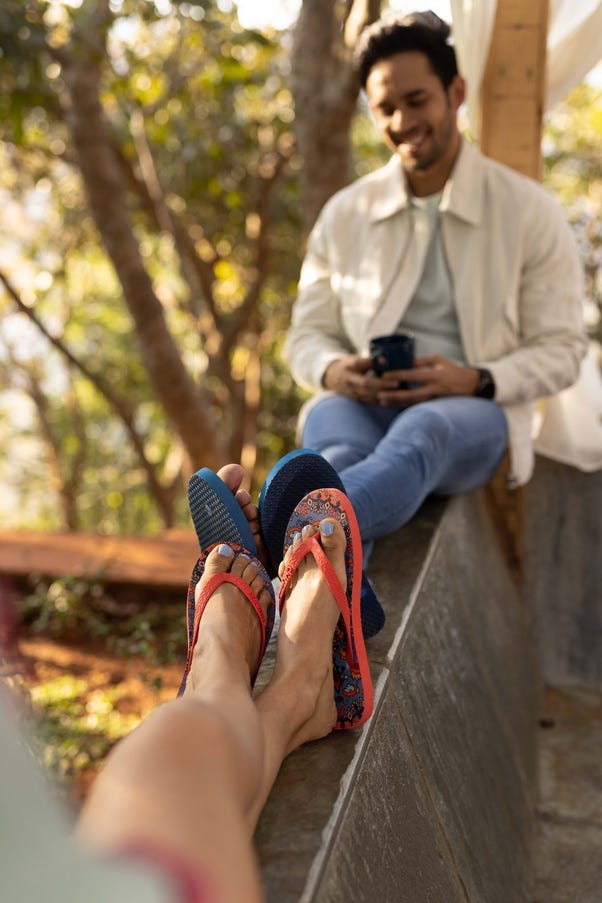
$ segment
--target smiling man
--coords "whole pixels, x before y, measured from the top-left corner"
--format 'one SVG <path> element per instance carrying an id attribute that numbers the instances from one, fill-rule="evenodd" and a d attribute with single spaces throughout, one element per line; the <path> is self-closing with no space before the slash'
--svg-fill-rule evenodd
<path id="1" fill-rule="evenodd" d="M 474 489 L 492 477 L 509 445 L 513 485 L 527 482 L 533 468 L 531 425 L 534 400 L 567 387 L 576 379 L 585 344 L 582 328 L 582 275 L 574 241 L 557 204 L 538 184 L 485 157 L 459 133 L 456 114 L 465 97 L 465 82 L 459 73 L 448 25 L 431 12 L 382 19 L 363 33 L 357 53 L 357 70 L 379 132 L 393 155 L 388 164 L 335 195 L 324 207 L 310 238 L 285 352 L 297 382 L 317 393 L 303 413 L 302 443 L 322 453 L 337 470 L 356 511 L 365 545 L 406 523 L 429 493 L 451 495 Z M 371 338 L 409 332 L 415 344 L 414 368 L 394 369 L 377 376 L 369 349 Z"/>

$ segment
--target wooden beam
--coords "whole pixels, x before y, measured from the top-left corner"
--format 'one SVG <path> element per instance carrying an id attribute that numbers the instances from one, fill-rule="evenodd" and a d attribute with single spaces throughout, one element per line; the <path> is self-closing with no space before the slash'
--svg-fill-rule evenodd
<path id="1" fill-rule="evenodd" d="M 109 583 L 121 583 L 170 588 L 186 588 L 192 568 L 199 554 L 198 540 L 192 531 L 169 531 L 161 537 L 153 539 L 121 536 L 103 536 L 81 533 L 48 533 L 20 530 L 0 531 L 0 573 L 12 577 L 22 577 L 38 574 L 51 577 L 69 576 Z"/>
<path id="2" fill-rule="evenodd" d="M 481 92 L 480 128 L 481 148 L 485 154 L 535 179 L 541 178 L 541 138 L 545 85 L 546 48 L 548 15 L 548 0 L 498 0 L 492 40 Z"/>
<path id="3" fill-rule="evenodd" d="M 480 148 L 487 155 L 534 179 L 541 179 L 541 139 L 544 102 L 548 7 L 548 0 L 498 0 L 491 45 L 481 91 L 480 126 Z M 490 512 L 505 551 L 508 563 L 515 578 L 520 578 L 523 555 L 526 487 L 507 489 L 506 480 L 509 469 L 509 458 L 507 454 L 501 466 L 484 490 Z"/>

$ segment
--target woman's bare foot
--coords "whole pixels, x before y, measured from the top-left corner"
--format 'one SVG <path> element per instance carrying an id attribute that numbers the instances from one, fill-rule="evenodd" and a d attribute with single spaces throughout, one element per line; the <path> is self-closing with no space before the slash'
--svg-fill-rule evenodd
<path id="1" fill-rule="evenodd" d="M 202 614 L 189 677 L 187 682 L 186 693 L 197 693 L 210 685 L 214 687 L 228 681 L 235 682 L 242 680 L 250 688 L 251 675 L 255 672 L 260 652 L 261 634 L 258 616 L 246 598 L 235 585 L 226 582 L 219 585 L 212 594 Z M 229 572 L 242 578 L 256 594 L 265 614 L 272 600 L 258 571 L 257 565 L 245 554 L 237 554 L 225 543 L 211 551 L 206 560 L 204 572 L 196 587 L 195 596 L 197 605 L 203 588 L 211 577 L 221 572 Z"/>
<path id="2" fill-rule="evenodd" d="M 321 738 L 331 732 L 336 722 L 332 665 L 332 643 L 334 631 L 339 619 L 340 612 L 329 587 L 312 554 L 308 553 L 299 565 L 286 595 L 278 641 L 274 681 L 281 681 L 296 698 L 291 699 L 290 704 L 299 717 L 297 728 L 292 734 L 287 752 L 308 741 Z M 318 525 L 306 526 L 301 534 L 297 534 L 281 566 L 282 575 L 292 555 L 302 542 L 316 534 L 344 589 L 346 585 L 345 555 L 346 539 L 344 528 L 334 519 L 325 519 Z"/>

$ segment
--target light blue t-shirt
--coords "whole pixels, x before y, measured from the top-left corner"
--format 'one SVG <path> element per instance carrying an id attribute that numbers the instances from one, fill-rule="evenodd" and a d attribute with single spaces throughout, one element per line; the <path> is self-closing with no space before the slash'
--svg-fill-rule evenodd
<path id="1" fill-rule="evenodd" d="M 397 332 L 409 332 L 415 336 L 416 356 L 428 354 L 439 354 L 461 364 L 465 363 L 458 321 L 454 301 L 453 288 L 441 237 L 439 206 L 442 195 L 442 190 L 436 194 L 420 198 L 413 197 L 411 201 L 415 216 L 429 216 L 431 233 L 423 271 L 414 295 L 397 328 Z"/>

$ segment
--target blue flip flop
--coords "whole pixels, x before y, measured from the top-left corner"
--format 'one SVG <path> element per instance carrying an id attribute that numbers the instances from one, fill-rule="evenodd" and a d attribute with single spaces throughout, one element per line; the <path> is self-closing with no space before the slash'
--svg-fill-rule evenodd
<path id="1" fill-rule="evenodd" d="M 341 479 L 330 463 L 321 455 L 311 449 L 304 448 L 294 450 L 279 460 L 269 473 L 261 490 L 258 507 L 262 535 L 271 560 L 269 570 L 272 576 L 276 576 L 278 564 L 282 559 L 287 525 L 298 503 L 309 493 L 318 489 L 336 489 L 345 493 Z M 381 630 L 385 622 L 385 614 L 373 586 L 364 574 L 361 586 L 361 621 L 364 638 L 372 637 Z"/>
<path id="2" fill-rule="evenodd" d="M 204 467 L 191 476 L 188 485 L 188 499 L 190 512 L 201 549 L 205 550 L 216 542 L 233 543 L 242 547 L 256 557 L 258 553 L 254 537 L 248 522 L 233 494 L 219 477 L 209 468 Z"/>

